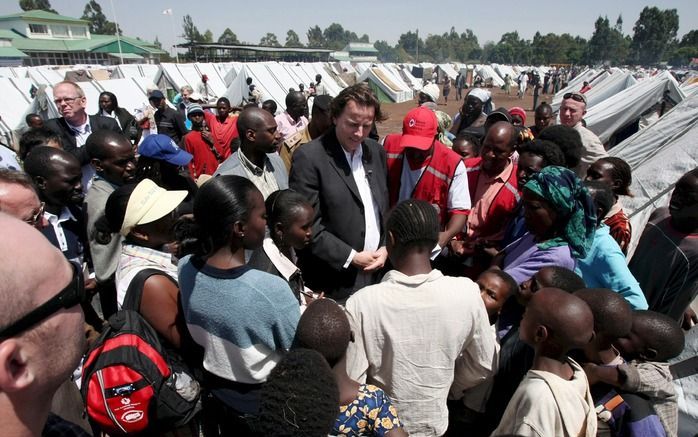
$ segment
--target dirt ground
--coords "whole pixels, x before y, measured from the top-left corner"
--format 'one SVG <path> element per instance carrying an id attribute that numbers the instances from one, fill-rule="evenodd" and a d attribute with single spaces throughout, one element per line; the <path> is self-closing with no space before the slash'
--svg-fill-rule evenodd
<path id="1" fill-rule="evenodd" d="M 414 100 L 401 103 L 395 103 L 383 104 L 381 108 L 387 113 L 389 119 L 378 125 L 379 135 L 382 137 L 390 133 L 400 133 L 402 128 L 402 121 L 407 112 L 415 107 L 417 103 L 416 96 Z M 487 88 L 492 94 L 494 107 L 502 107 L 509 108 L 518 106 L 522 107 L 526 110 L 527 116 L 526 125 L 530 126 L 534 123 L 532 90 L 529 88 L 525 97 L 520 101 L 516 95 L 516 88 L 512 88 L 512 96 L 507 96 L 500 88 Z M 447 113 L 452 117 L 456 115 L 464 100 L 456 101 L 455 99 L 456 91 L 453 85 L 447 103 L 444 103 L 443 95 L 439 100 L 439 109 Z M 544 101 L 551 103 L 553 95 L 549 95 L 539 95 L 538 104 Z M 467 93 L 469 89 L 463 89 L 463 96 Z"/>

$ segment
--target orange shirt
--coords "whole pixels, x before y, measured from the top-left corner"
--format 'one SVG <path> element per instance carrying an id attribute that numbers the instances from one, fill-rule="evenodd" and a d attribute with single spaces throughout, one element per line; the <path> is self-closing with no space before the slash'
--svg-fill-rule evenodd
<path id="1" fill-rule="evenodd" d="M 480 227 L 484 224 L 487 219 L 487 214 L 490 208 L 501 188 L 509 179 L 514 168 L 514 163 L 510 160 L 502 172 L 495 176 L 489 176 L 483 171 L 480 172 L 478 179 L 474 197 L 472 200 L 473 206 L 468 217 L 467 226 L 467 233 L 468 239 L 472 241 L 479 240 L 493 240 L 497 241 L 502 239 L 505 232 L 504 228 L 500 229 L 496 234 L 490 235 L 481 235 L 479 231 Z"/>

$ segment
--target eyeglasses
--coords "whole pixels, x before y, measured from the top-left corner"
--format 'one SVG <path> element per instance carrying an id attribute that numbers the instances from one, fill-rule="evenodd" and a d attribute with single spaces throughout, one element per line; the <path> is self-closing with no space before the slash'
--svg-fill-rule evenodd
<path id="1" fill-rule="evenodd" d="M 563 100 L 570 99 L 571 99 L 577 102 L 584 103 L 586 104 L 586 97 L 578 93 L 574 93 L 570 92 L 563 95 Z"/>
<path id="2" fill-rule="evenodd" d="M 72 105 L 72 103 L 78 99 L 82 98 L 82 96 L 75 96 L 77 97 L 72 97 L 60 98 L 54 99 L 54 104 L 59 105 L 64 102 L 67 104 Z"/>
<path id="3" fill-rule="evenodd" d="M 84 280 L 83 273 L 78 265 L 71 262 L 71 266 L 73 269 L 73 276 L 69 284 L 55 296 L 43 304 L 28 313 L 15 322 L 0 330 L 0 342 L 13 337 L 31 328 L 49 317 L 63 308 L 68 309 L 84 301 L 86 296 L 84 285 Z"/>
<path id="4" fill-rule="evenodd" d="M 43 214 L 45 209 L 45 202 L 41 202 L 40 205 L 36 211 L 31 214 L 33 215 L 23 221 L 26 221 L 24 222 L 32 226 L 36 226 Z"/>

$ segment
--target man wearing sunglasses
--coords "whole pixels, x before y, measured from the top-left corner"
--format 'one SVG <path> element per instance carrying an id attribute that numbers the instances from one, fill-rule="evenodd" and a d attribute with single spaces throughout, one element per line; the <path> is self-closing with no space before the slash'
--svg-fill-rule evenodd
<path id="1" fill-rule="evenodd" d="M 606 151 L 597 135 L 582 125 L 582 119 L 586 113 L 587 99 L 583 94 L 575 92 L 565 93 L 559 111 L 559 115 L 561 124 L 575 129 L 580 135 L 584 149 L 580 163 L 576 167 L 572 169 L 580 178 L 585 178 L 588 167 L 599 159 L 608 155 Z"/>
<path id="2" fill-rule="evenodd" d="M 44 203 L 40 201 L 35 188 L 30 177 L 25 173 L 20 171 L 4 169 L 0 169 L 0 211 L 19 219 L 38 229 L 41 229 L 46 226 L 47 222 L 43 216 L 44 208 Z"/>
<path id="3" fill-rule="evenodd" d="M 4 257 L 0 263 L 0 305 L 3 309 L 0 313 L 0 420 L 3 435 L 41 435 L 48 418 L 52 399 L 59 386 L 66 381 L 77 366 L 84 351 L 84 319 L 79 304 L 84 295 L 81 270 L 67 261 L 42 235 L 20 220 L 0 213 L 0 227 L 4 232 L 0 244 L 0 253 Z M 51 415 L 51 423 L 63 422 L 59 417 Z"/>

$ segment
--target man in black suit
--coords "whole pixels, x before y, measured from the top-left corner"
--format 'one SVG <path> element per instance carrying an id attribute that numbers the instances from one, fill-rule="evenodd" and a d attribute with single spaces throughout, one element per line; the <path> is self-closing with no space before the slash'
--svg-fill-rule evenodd
<path id="1" fill-rule="evenodd" d="M 83 183 L 86 184 L 95 173 L 90 164 L 90 159 L 84 147 L 87 139 L 92 132 L 102 129 L 123 133 L 113 118 L 86 114 L 86 98 L 84 92 L 77 83 L 69 81 L 63 81 L 55 85 L 53 89 L 54 102 L 62 117 L 50 119 L 45 122 L 45 127 L 53 131 L 60 136 L 64 150 L 74 155 L 83 167 Z"/>
<path id="2" fill-rule="evenodd" d="M 289 181 L 290 187 L 304 196 L 313 204 L 316 214 L 313 227 L 313 239 L 309 248 L 299 253 L 299 265 L 309 287 L 342 302 L 354 291 L 379 281 L 378 273 L 388 257 L 385 247 L 384 219 L 388 206 L 387 172 L 385 151 L 377 142 L 367 138 L 375 120 L 381 120 L 380 104 L 367 85 L 360 83 L 343 90 L 332 102 L 331 111 L 334 126 L 322 136 L 302 146 L 294 153 Z"/>

